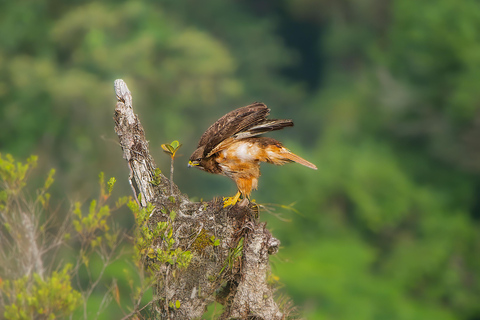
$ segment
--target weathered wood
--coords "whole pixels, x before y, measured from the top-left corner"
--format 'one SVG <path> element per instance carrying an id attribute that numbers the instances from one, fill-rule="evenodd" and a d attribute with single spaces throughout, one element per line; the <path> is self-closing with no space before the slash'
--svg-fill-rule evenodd
<path id="1" fill-rule="evenodd" d="M 272 236 L 258 220 L 256 206 L 241 207 L 237 205 L 224 208 L 222 199 L 214 199 L 209 202 L 191 202 L 172 182 L 173 190 L 172 195 L 170 181 L 162 174 L 155 174 L 156 165 L 148 150 L 148 145 L 142 125 L 133 111 L 132 96 L 123 80 L 116 80 L 114 85 L 117 99 L 114 118 L 116 132 L 130 171 L 129 179 L 135 198 L 139 199 L 139 204 L 145 208 L 149 202 L 155 206 L 149 220 L 149 225 L 154 226 L 161 221 L 169 221 L 168 213 L 175 210 L 176 216 L 172 222 L 174 243 L 170 250 L 179 249 L 192 251 L 192 260 L 186 269 L 181 269 L 175 264 L 166 263 L 160 264 L 156 261 L 146 261 L 158 265 L 156 277 L 154 309 L 160 319 L 192 319 L 201 317 L 207 305 L 214 301 L 222 303 L 225 307 L 221 319 L 282 319 L 282 314 L 273 299 L 273 290 L 267 282 L 267 276 L 269 272 L 269 254 L 277 253 L 280 242 Z M 154 240 L 153 250 L 164 250 L 167 246 L 163 238 Z M 212 235 L 221 242 L 216 246 L 211 240 Z M 181 308 L 171 307 L 177 300 Z M 235 258 L 234 252 L 241 252 L 241 257 Z M 243 241 L 243 250 L 239 247 Z"/>

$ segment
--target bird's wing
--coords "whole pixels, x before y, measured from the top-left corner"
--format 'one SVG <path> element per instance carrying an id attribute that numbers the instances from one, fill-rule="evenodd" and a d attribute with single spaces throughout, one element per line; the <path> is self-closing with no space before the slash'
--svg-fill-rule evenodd
<path id="1" fill-rule="evenodd" d="M 235 138 L 234 137 L 230 137 L 222 141 L 218 144 L 207 154 L 204 156 L 207 158 L 213 155 L 218 152 L 228 148 L 235 140 Z"/>
<path id="2" fill-rule="evenodd" d="M 287 120 L 275 119 L 265 119 L 253 124 L 246 128 L 242 131 L 236 133 L 232 136 L 224 140 L 219 143 L 204 156 L 209 157 L 214 154 L 229 147 L 233 142 L 237 140 L 244 139 L 256 136 L 272 131 L 283 129 L 283 128 L 293 126 L 293 121 L 288 119 Z"/>
<path id="3" fill-rule="evenodd" d="M 243 131 L 237 133 L 233 136 L 237 139 L 241 139 L 248 138 L 260 135 L 268 132 L 282 129 L 286 127 L 290 127 L 294 125 L 292 120 L 288 119 L 266 119 L 250 126 Z"/>
<path id="4" fill-rule="evenodd" d="M 286 127 L 293 126 L 293 120 L 270 119 L 266 119 L 270 111 L 264 103 L 255 103 L 254 104 L 233 110 L 222 117 L 209 127 L 201 137 L 199 142 L 198 147 L 204 146 L 203 157 L 208 157 L 226 148 L 235 140 L 243 139 L 253 137 L 268 132 L 282 129 Z"/>
<path id="5" fill-rule="evenodd" d="M 223 141 L 244 130 L 247 128 L 264 121 L 269 112 L 267 106 L 262 103 L 256 103 L 251 105 L 234 110 L 226 114 L 209 127 L 201 137 L 199 142 L 198 147 L 205 146 L 204 153 L 205 156 L 211 152 L 215 147 Z"/>

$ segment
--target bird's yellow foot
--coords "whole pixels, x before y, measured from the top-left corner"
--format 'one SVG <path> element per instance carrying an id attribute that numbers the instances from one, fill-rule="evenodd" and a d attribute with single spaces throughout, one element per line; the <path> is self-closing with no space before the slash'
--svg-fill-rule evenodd
<path id="1" fill-rule="evenodd" d="M 225 197 L 223 198 L 224 202 L 224 208 L 231 205 L 235 205 L 239 199 L 239 198 L 241 194 L 240 192 L 236 192 L 238 193 L 233 197 Z"/>

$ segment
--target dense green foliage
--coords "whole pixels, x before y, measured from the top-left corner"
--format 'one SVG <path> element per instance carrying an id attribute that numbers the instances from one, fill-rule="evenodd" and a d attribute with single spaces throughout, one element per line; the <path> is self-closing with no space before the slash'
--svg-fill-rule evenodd
<path id="1" fill-rule="evenodd" d="M 132 202 L 131 197 L 120 197 L 112 206 L 109 201 L 115 181 L 112 177 L 106 184 L 103 173 L 99 174 L 100 193 L 98 199 L 91 201 L 85 214 L 80 202 L 75 202 L 70 210 L 59 211 L 56 197 L 50 201 L 51 197 L 49 190 L 54 181 L 55 170 L 51 170 L 42 187 L 32 190 L 34 184 L 30 178 L 38 160 L 36 156 L 29 157 L 25 163 L 15 160 L 11 154 L 0 155 L 0 244 L 0 315 L 6 319 L 60 319 L 72 317 L 76 319 L 97 319 L 113 298 L 117 302 L 116 308 L 110 308 L 110 316 L 116 318 L 122 315 L 137 313 L 139 308 L 149 302 L 144 302 L 146 291 L 150 289 L 151 281 L 145 275 L 143 265 L 136 255 L 134 260 L 131 245 L 124 244 L 125 233 L 113 220 L 112 214 L 128 202 Z M 113 271 L 123 266 L 124 275 L 120 277 Z M 122 264 L 114 266 L 116 260 L 121 260 Z M 129 287 L 129 290 L 120 290 L 120 286 Z M 35 197 L 30 197 L 34 190 Z"/>
<path id="2" fill-rule="evenodd" d="M 278 207 L 275 212 L 291 220 L 286 222 L 264 212 L 263 217 L 284 245 L 273 265 L 273 271 L 308 319 L 478 319 L 480 315 L 480 225 L 480 89 L 480 6 L 477 1 L 343 0 L 223 1 L 135 1 L 69 2 L 38 0 L 0 3 L 0 151 L 24 158 L 33 153 L 39 155 L 42 169 L 56 168 L 58 184 L 51 197 L 90 198 L 99 170 L 118 178 L 122 194 L 130 194 L 126 179 L 127 171 L 113 132 L 113 79 L 124 78 L 133 93 L 134 107 L 144 125 L 154 157 L 164 173 L 169 171 L 170 159 L 162 154 L 161 144 L 177 139 L 184 145 L 175 157 L 175 180 L 182 190 L 197 199 L 233 195 L 235 185 L 224 178 L 186 169 L 186 162 L 201 133 L 216 119 L 231 109 L 261 100 L 271 107 L 273 118 L 293 118 L 296 127 L 273 134 L 289 148 L 318 166 L 317 173 L 295 164 L 280 168 L 264 166 L 259 190 L 252 195 L 260 203 L 295 204 L 297 215 Z M 133 223 L 131 218 L 117 221 Z M 111 268 L 112 275 L 122 273 Z"/>
<path id="3" fill-rule="evenodd" d="M 66 317 L 70 315 L 80 305 L 81 299 L 80 293 L 72 289 L 71 284 L 71 278 L 69 274 L 72 265 L 68 265 L 59 273 L 54 271 L 51 277 L 44 281 L 37 273 L 33 275 L 34 280 L 31 285 L 28 275 L 10 282 L 8 279 L 1 286 L 0 291 L 6 292 L 5 296 L 10 303 L 5 306 L 5 311 L 3 315 L 5 319 L 18 320 L 25 320 L 37 318 L 54 319 Z"/>

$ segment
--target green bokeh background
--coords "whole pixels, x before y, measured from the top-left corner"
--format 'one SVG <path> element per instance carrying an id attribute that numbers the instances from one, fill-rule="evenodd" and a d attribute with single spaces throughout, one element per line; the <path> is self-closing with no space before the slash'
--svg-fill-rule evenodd
<path id="1" fill-rule="evenodd" d="M 272 269 L 306 319 L 451 319 L 480 320 L 480 3 L 476 1 L 353 0 L 135 1 L 86 1 L 27 0 L 0 2 L 0 151 L 22 159 L 33 153 L 40 156 L 40 173 L 52 167 L 57 169 L 54 196 L 67 207 L 74 200 L 85 201 L 96 194 L 98 171 L 117 178 L 117 196 L 131 194 L 127 180 L 128 172 L 113 129 L 114 79 L 124 78 L 133 94 L 134 108 L 145 128 L 153 156 L 165 174 L 170 164 L 159 145 L 178 139 L 183 145 L 176 160 L 175 183 L 194 200 L 235 194 L 235 186 L 229 179 L 186 168 L 186 163 L 202 132 L 214 121 L 232 109 L 260 100 L 270 106 L 273 118 L 293 118 L 295 127 L 271 134 L 296 153 L 319 166 L 316 172 L 296 164 L 280 168 L 264 165 L 258 191 L 252 195 L 260 203 L 294 206 L 298 213 L 280 207 L 262 216 L 283 246 L 278 255 L 272 258 Z M 128 266 L 119 262 L 108 269 L 108 277 L 124 277 Z M 133 221 L 126 210 L 116 221 L 128 229 Z M 103 318 L 110 319 L 117 315 L 114 306 L 105 311 Z"/>

